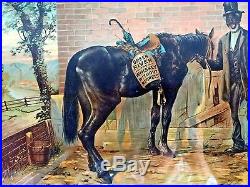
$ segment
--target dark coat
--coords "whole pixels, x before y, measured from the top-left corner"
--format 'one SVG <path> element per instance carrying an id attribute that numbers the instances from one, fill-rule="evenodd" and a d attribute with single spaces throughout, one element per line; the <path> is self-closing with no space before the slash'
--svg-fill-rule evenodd
<path id="1" fill-rule="evenodd" d="M 230 80 L 229 61 L 228 56 L 230 49 L 230 42 L 229 44 L 230 38 L 230 32 L 226 34 L 220 39 L 218 48 L 218 52 L 217 56 L 216 63 L 210 63 L 212 70 L 216 70 L 223 69 L 222 90 L 222 99 L 226 101 L 229 101 L 230 97 Z M 240 65 L 240 70 L 241 80 L 243 87 L 245 99 L 247 100 L 248 84 L 248 31 L 242 28 L 241 27 L 241 32 L 239 36 L 239 48 L 236 52 L 241 54 L 237 55 L 241 58 L 238 61 Z"/>

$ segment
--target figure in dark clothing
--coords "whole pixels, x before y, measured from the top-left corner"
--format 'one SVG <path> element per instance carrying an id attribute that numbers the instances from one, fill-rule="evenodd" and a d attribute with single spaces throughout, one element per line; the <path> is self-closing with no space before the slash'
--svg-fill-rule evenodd
<path id="1" fill-rule="evenodd" d="M 242 137 L 241 130 L 241 125 L 239 119 L 238 112 L 240 104 L 243 100 L 247 100 L 248 94 L 248 31 L 244 29 L 240 26 L 241 19 L 243 11 L 238 10 L 238 2 L 226 2 L 223 4 L 225 13 L 222 15 L 225 19 L 227 27 L 229 28 L 230 32 L 226 33 L 219 41 L 217 58 L 215 61 L 209 61 L 212 70 L 223 70 L 222 96 L 223 100 L 229 102 L 230 106 L 233 125 L 233 132 L 232 136 L 233 142 L 233 146 L 224 152 L 231 154 L 247 151 L 247 147 Z"/>

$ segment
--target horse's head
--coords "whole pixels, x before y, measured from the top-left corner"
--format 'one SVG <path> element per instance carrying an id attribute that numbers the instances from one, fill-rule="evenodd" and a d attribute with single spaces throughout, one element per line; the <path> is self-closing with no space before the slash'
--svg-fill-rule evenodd
<path id="1" fill-rule="evenodd" d="M 214 35 L 214 29 L 213 27 L 208 35 L 202 32 L 201 32 L 197 29 L 195 30 L 196 34 L 196 35 L 200 35 L 205 37 L 207 41 L 207 48 L 206 53 L 204 57 L 207 61 L 208 60 L 213 58 L 213 52 L 215 48 L 214 44 L 212 39 Z"/>
<path id="2" fill-rule="evenodd" d="M 214 33 L 214 29 L 213 27 L 208 35 L 207 35 L 201 32 L 196 29 L 196 35 L 204 35 L 202 36 L 206 37 L 207 41 L 207 50 L 205 56 L 197 56 L 197 59 L 200 65 L 204 68 L 208 68 L 209 70 L 210 79 L 208 89 L 208 95 L 210 98 L 210 94 L 211 78 L 212 78 L 211 73 L 211 69 L 207 61 L 211 59 L 213 59 L 214 44 L 212 40 Z"/>
<path id="3" fill-rule="evenodd" d="M 203 54 L 197 54 L 195 57 L 196 61 L 197 59 L 199 63 L 203 68 L 206 68 L 207 66 L 207 61 L 213 59 L 213 52 L 215 48 L 214 44 L 212 39 L 214 35 L 214 28 L 212 28 L 209 34 L 204 34 L 206 33 L 200 32 L 197 28 L 195 31 L 197 36 L 199 36 L 203 38 L 205 38 L 206 42 L 205 46 L 206 46 L 205 50 Z"/>

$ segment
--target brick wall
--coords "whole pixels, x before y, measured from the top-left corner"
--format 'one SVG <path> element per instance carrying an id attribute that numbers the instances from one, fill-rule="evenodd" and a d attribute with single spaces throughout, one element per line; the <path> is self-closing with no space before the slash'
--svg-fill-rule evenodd
<path id="1" fill-rule="evenodd" d="M 176 34 L 184 34 L 194 32 L 196 28 L 201 31 L 208 33 L 214 26 L 215 30 L 214 42 L 217 44 L 220 37 L 228 31 L 223 18 L 223 9 L 222 2 L 218 3 L 214 2 L 204 3 L 170 3 L 168 2 L 164 3 L 57 3 L 58 39 L 60 70 L 60 93 L 63 94 L 65 74 L 68 61 L 75 52 L 88 47 L 96 45 L 114 45 L 117 40 L 122 37 L 121 29 L 115 24 L 111 26 L 107 25 L 110 18 L 117 18 L 122 24 L 127 31 L 128 29 L 134 38 L 135 42 L 142 40 L 147 34 L 152 33 L 166 32 Z M 231 144 L 231 139 L 232 125 L 230 122 L 230 114 L 228 110 L 222 114 L 210 117 L 200 123 L 197 128 L 180 128 L 180 117 L 176 118 L 172 118 L 172 123 L 169 132 L 169 142 L 172 146 L 183 143 L 185 148 L 190 142 L 198 142 L 203 146 L 208 144 L 212 146 L 225 146 Z M 109 150 L 131 148 L 145 148 L 147 143 L 147 139 L 150 126 L 150 119 L 144 121 L 149 122 L 142 125 L 136 121 L 135 128 L 131 128 L 131 123 L 128 129 L 120 129 L 122 125 L 118 122 L 107 125 L 104 124 L 98 132 L 96 138 L 96 145 L 102 146 Z M 247 13 L 243 14 L 242 22 L 242 27 L 248 28 L 248 10 L 247 3 L 239 3 L 239 8 Z M 213 97 L 208 100 L 209 104 L 213 104 Z M 157 138 L 160 138 L 160 132 L 158 127 Z M 122 112 L 118 106 L 116 110 Z M 185 119 L 189 117 L 183 115 Z M 150 108 L 144 110 L 150 110 Z"/>
<path id="2" fill-rule="evenodd" d="M 26 133 L 28 132 L 32 132 L 33 136 L 33 140 L 51 140 L 49 141 L 53 140 L 48 138 L 50 137 L 53 138 L 54 136 L 51 123 L 50 121 L 46 122 L 42 122 L 23 130 L 17 133 L 2 140 L 2 176 L 4 177 L 12 175 L 14 171 L 17 171 L 23 168 L 29 164 L 28 159 L 28 153 L 26 139 Z"/>
<path id="3" fill-rule="evenodd" d="M 57 27 L 58 31 L 58 53 L 60 65 L 60 90 L 61 94 L 63 91 L 66 67 L 70 57 L 79 50 L 94 45 L 114 45 L 118 38 L 122 38 L 122 34 L 120 29 L 117 25 L 109 26 L 108 22 L 110 18 L 117 18 L 124 26 L 124 28 L 129 29 L 135 40 L 137 42 L 143 39 L 148 33 L 167 32 L 177 34 L 182 34 L 192 32 L 197 28 L 202 32 L 209 32 L 213 26 L 215 29 L 215 35 L 214 40 L 217 44 L 219 38 L 228 31 L 222 16 L 223 12 L 223 7 L 221 2 L 198 3 L 194 2 L 190 3 L 171 3 L 165 2 L 167 3 L 57 3 L 57 17 L 58 23 Z M 247 13 L 243 14 L 242 26 L 246 28 L 248 27 L 248 23 L 247 19 L 248 15 L 248 7 L 247 3 L 239 2 L 239 8 Z"/>

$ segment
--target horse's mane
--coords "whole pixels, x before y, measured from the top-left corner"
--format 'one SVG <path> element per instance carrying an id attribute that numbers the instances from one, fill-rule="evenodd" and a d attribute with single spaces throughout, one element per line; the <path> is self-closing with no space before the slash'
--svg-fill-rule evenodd
<path id="1" fill-rule="evenodd" d="M 191 33 L 180 35 L 181 34 L 176 35 L 168 33 L 158 33 L 157 35 L 162 43 L 166 50 L 170 49 L 178 44 L 180 52 L 184 57 L 192 52 L 197 53 L 205 53 L 205 52 L 207 49 L 208 40 L 208 36 L 206 34 L 202 33 L 197 34 Z"/>
<path id="2" fill-rule="evenodd" d="M 184 45 L 188 43 L 190 44 L 191 43 L 198 45 L 200 44 L 200 46 L 207 45 L 207 38 L 206 34 L 202 33 L 198 34 L 190 33 L 182 35 L 179 34 L 177 35 L 172 34 L 168 33 L 158 33 L 157 35 L 162 42 L 167 41 L 170 39 L 173 39 L 181 45 Z"/>

